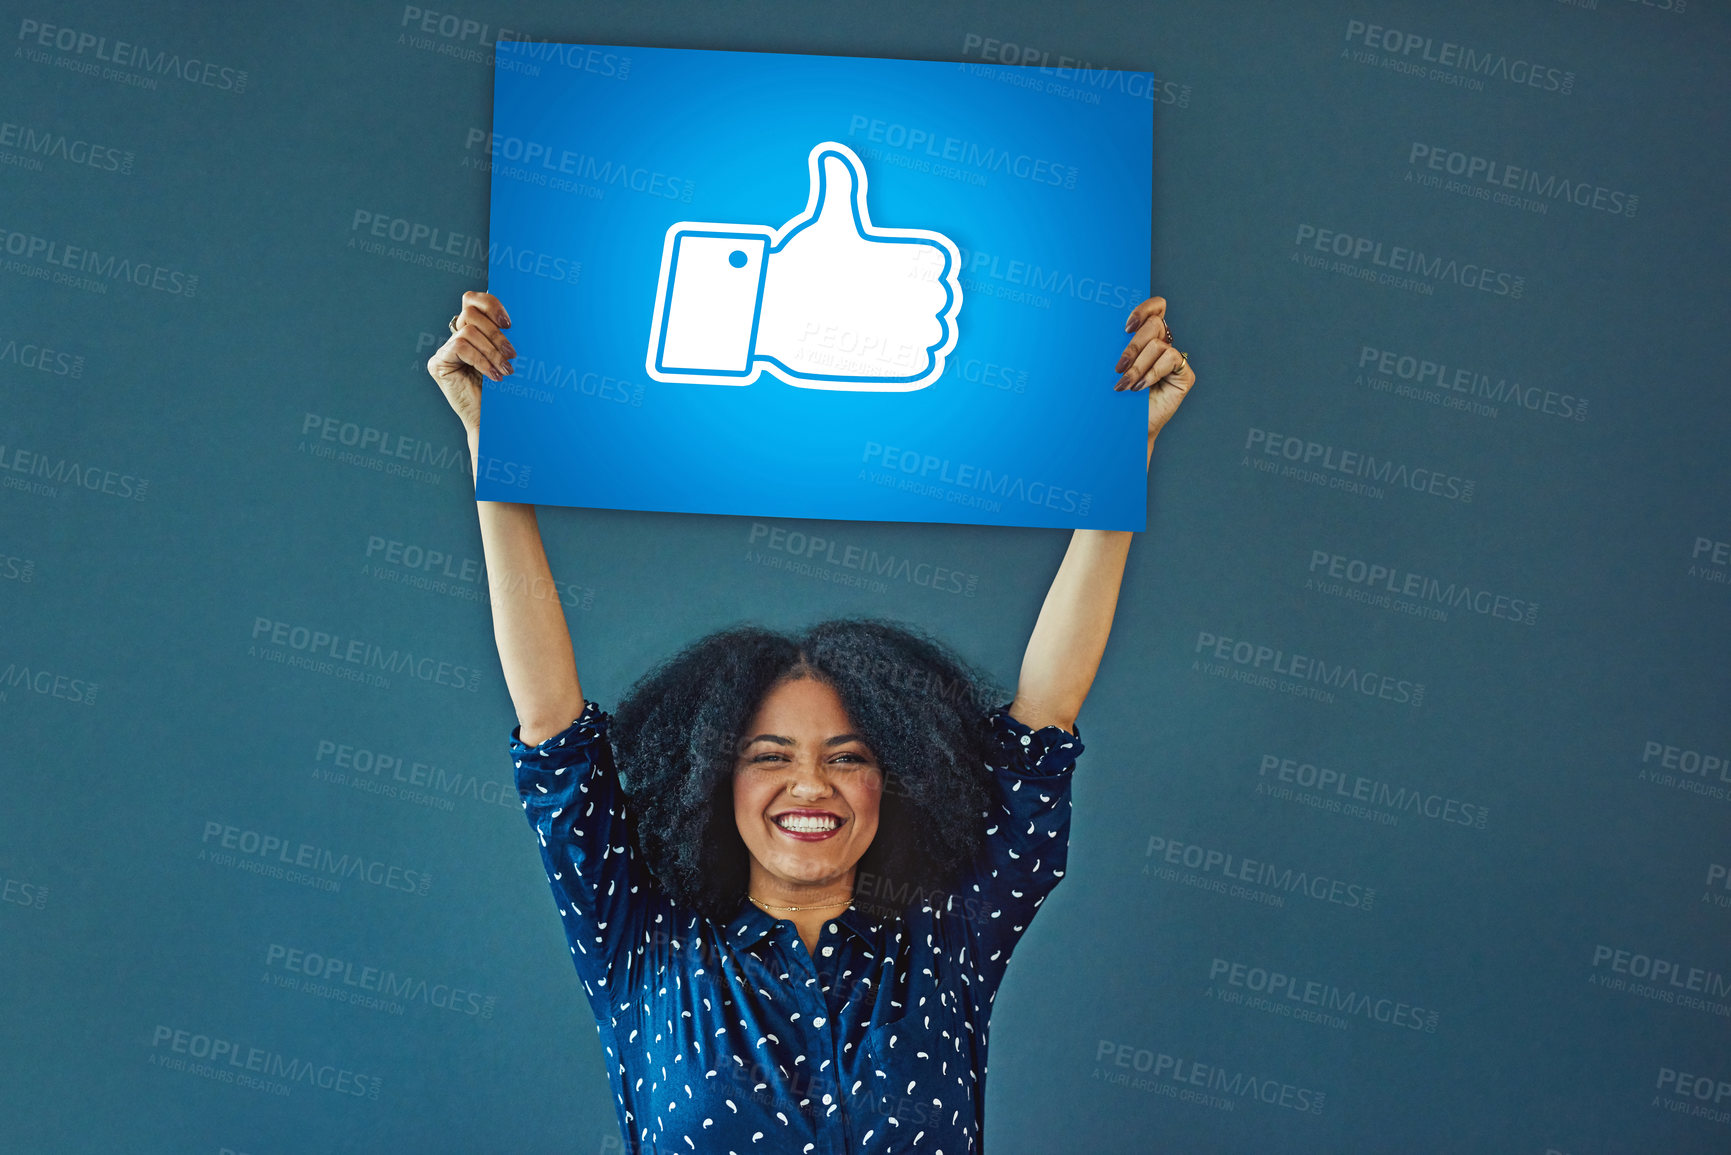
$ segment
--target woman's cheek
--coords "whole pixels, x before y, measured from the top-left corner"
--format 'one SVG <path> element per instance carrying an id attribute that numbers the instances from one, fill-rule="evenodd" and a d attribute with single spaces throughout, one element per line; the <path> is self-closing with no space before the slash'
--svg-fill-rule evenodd
<path id="1" fill-rule="evenodd" d="M 736 774 L 733 780 L 733 799 L 736 818 L 742 826 L 760 812 L 768 802 L 761 776 L 748 771 Z"/>
<path id="2" fill-rule="evenodd" d="M 862 826 L 869 826 L 874 832 L 878 822 L 884 785 L 882 772 L 872 774 L 870 783 L 866 785 L 856 806 L 856 814 L 863 819 L 869 818 L 869 822 L 862 822 Z"/>

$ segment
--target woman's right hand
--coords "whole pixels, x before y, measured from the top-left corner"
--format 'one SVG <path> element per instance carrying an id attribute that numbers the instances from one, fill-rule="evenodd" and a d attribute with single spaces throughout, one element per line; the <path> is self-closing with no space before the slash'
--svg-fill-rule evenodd
<path id="1" fill-rule="evenodd" d="M 486 292 L 469 291 L 463 294 L 461 309 L 451 336 L 428 360 L 427 368 L 471 437 L 477 434 L 481 409 L 480 389 L 483 376 L 499 381 L 514 371 L 509 361 L 518 353 L 501 331 L 511 326 L 509 315 L 497 298 Z"/>

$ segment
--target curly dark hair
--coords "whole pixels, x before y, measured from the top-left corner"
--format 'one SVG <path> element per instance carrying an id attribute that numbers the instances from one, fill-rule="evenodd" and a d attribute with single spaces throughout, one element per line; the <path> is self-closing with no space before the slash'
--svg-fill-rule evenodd
<path id="1" fill-rule="evenodd" d="M 621 781 L 633 812 L 636 849 L 671 898 L 718 922 L 730 919 L 746 895 L 750 856 L 738 832 L 732 804 L 732 778 L 740 737 L 767 693 L 784 679 L 814 677 L 836 690 L 853 725 L 877 757 L 885 777 L 877 835 L 856 868 L 856 898 L 886 914 L 894 907 L 868 903 L 858 884 L 863 877 L 890 881 L 893 893 L 920 896 L 948 890 L 958 867 L 979 852 L 989 800 L 984 714 L 998 699 L 996 685 L 940 643 L 915 631 L 885 621 L 852 619 L 822 622 L 794 636 L 748 625 L 723 630 L 699 640 L 641 679 L 618 707 L 612 732 Z"/>

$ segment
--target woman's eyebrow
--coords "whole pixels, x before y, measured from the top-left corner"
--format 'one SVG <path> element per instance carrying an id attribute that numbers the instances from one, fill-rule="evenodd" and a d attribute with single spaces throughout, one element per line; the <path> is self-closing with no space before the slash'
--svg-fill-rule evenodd
<path id="1" fill-rule="evenodd" d="M 758 742 L 766 742 L 783 746 L 794 746 L 798 744 L 794 739 L 781 735 L 763 733 L 747 739 L 744 745 L 749 746 Z M 854 733 L 846 733 L 829 738 L 825 741 L 824 746 L 832 747 L 857 742 L 861 744 L 866 744 L 862 736 Z"/>
<path id="2" fill-rule="evenodd" d="M 767 742 L 784 746 L 793 746 L 797 743 L 791 738 L 779 735 L 764 733 L 755 736 L 747 740 L 745 744 L 747 746 L 760 742 Z"/>

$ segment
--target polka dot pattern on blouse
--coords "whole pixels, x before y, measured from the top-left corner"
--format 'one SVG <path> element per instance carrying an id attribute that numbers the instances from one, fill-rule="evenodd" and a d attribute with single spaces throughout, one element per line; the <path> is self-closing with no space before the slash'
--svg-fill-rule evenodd
<path id="1" fill-rule="evenodd" d="M 590 702 L 569 728 L 532 748 L 511 736 L 517 786 L 540 848 L 575 966 L 594 1014 L 627 1151 L 639 1155 L 785 1153 L 792 1155 L 964 1155 L 981 1152 L 989 1014 L 1011 952 L 1065 869 L 1070 817 L 1070 773 L 1083 747 L 1079 737 L 1053 726 L 1034 732 L 999 709 L 988 714 L 989 766 L 995 786 L 982 852 L 946 894 L 860 878 L 854 906 L 825 923 L 809 953 L 793 925 L 743 901 L 733 918 L 721 924 L 673 902 L 633 852 L 630 813 L 615 771 L 606 714 Z"/>

